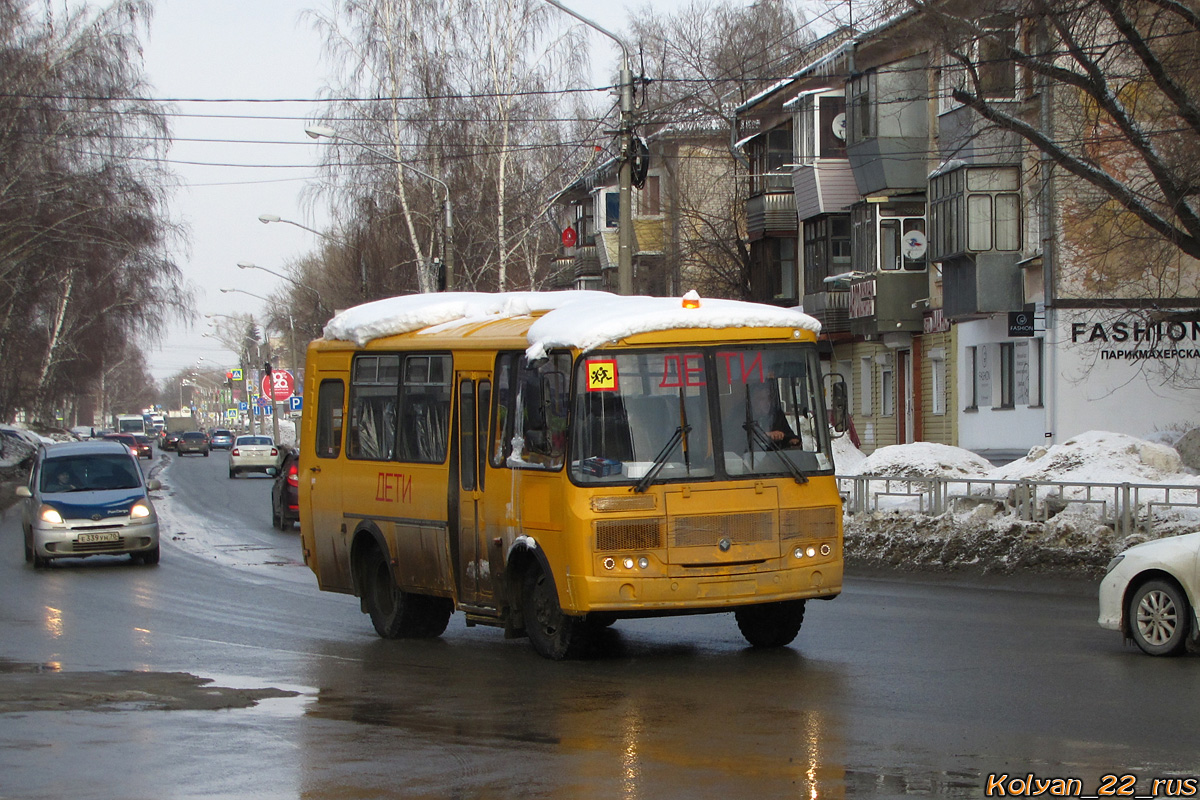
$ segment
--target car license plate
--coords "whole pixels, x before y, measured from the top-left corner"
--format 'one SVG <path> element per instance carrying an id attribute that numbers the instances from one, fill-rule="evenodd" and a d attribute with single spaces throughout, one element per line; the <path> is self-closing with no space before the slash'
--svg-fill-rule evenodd
<path id="1" fill-rule="evenodd" d="M 77 541 L 84 544 L 89 543 L 116 542 L 120 540 L 120 536 L 118 532 L 98 532 L 94 533 L 83 533 L 78 535 Z"/>

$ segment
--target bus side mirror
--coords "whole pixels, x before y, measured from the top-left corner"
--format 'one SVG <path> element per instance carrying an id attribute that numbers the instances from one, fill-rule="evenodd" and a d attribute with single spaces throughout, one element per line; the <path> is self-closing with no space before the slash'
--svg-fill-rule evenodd
<path id="1" fill-rule="evenodd" d="M 849 413 L 846 382 L 842 376 L 834 374 L 825 376 L 830 383 L 829 390 L 831 405 L 831 424 L 834 430 L 839 433 L 845 432 L 849 426 Z"/>

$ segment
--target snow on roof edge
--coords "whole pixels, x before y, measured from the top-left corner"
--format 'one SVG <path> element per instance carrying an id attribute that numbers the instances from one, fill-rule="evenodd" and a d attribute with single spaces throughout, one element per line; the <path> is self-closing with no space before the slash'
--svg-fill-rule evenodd
<path id="1" fill-rule="evenodd" d="M 820 322 L 802 311 L 742 301 L 701 298 L 699 308 L 684 308 L 679 298 L 637 296 L 623 297 L 605 292 L 581 291 L 488 293 L 466 292 L 409 295 L 370 302 L 339 313 L 325 326 L 324 339 L 350 341 L 362 346 L 375 339 L 468 320 L 487 321 L 544 313 L 527 331 L 528 357 L 540 358 L 552 347 L 569 347 L 586 351 L 631 335 L 662 330 L 747 327 L 755 328 L 788 327 L 820 333 Z"/>

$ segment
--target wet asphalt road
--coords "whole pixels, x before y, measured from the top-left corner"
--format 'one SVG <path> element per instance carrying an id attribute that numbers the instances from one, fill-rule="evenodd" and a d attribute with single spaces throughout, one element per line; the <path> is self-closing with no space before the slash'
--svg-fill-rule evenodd
<path id="1" fill-rule="evenodd" d="M 130 688 L 98 705 L 66 704 L 60 710 L 0 711 L 0 798 L 503 798 L 982 797 L 991 774 L 1081 779 L 1086 793 L 1095 792 L 1105 774 L 1138 776 L 1138 794 L 1148 794 L 1152 778 L 1200 776 L 1196 655 L 1170 660 L 1146 658 L 1097 626 L 1093 585 L 1031 578 L 966 580 L 932 576 L 850 575 L 842 598 L 810 604 L 804 630 L 792 647 L 774 653 L 747 650 L 730 614 L 617 623 L 593 661 L 546 663 L 522 640 L 506 641 L 495 628 L 466 628 L 458 615 L 439 641 L 379 641 L 354 598 L 320 593 L 300 559 L 297 535 L 270 528 L 268 478 L 227 479 L 225 455 L 207 458 L 169 458 L 159 510 L 164 519 L 163 562 L 152 569 L 117 559 L 70 560 L 36 572 L 22 560 L 18 514 L 10 509 L 0 527 L 0 682 L 32 695 L 73 674 Z M 247 708 L 156 710 L 165 689 L 156 673 L 190 672 L 223 687 L 297 692 Z"/>

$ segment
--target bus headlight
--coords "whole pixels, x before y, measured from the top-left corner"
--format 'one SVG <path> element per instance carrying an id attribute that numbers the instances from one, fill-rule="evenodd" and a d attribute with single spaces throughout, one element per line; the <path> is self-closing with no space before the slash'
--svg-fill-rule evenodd
<path id="1" fill-rule="evenodd" d="M 649 560 L 645 557 L 641 557 L 638 561 L 638 567 L 644 570 L 649 567 Z"/>
<path id="2" fill-rule="evenodd" d="M 629 569 L 633 569 L 635 563 L 633 557 L 624 557 L 623 564 L 624 568 Z"/>
<path id="3" fill-rule="evenodd" d="M 610 570 L 614 569 L 615 565 L 615 560 L 611 557 L 606 557 L 603 561 L 603 565 L 606 570 Z"/>
<path id="4" fill-rule="evenodd" d="M 806 556 L 810 558 L 815 557 L 817 553 L 817 548 L 814 546 L 808 546 L 805 551 Z"/>
<path id="5" fill-rule="evenodd" d="M 793 552 L 793 556 L 797 559 L 802 559 L 804 556 L 804 552 L 802 547 L 796 547 Z"/>

